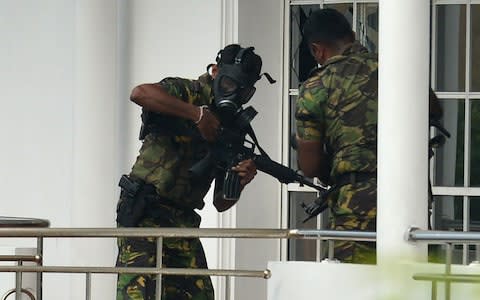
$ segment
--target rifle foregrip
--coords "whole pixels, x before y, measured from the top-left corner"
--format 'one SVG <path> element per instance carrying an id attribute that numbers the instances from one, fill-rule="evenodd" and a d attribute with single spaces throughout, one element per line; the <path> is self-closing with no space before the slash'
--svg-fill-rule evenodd
<path id="1" fill-rule="evenodd" d="M 278 179 L 282 183 L 291 183 L 297 181 L 297 173 L 293 170 L 274 161 L 264 156 L 259 155 L 254 157 L 254 161 L 256 165 L 257 169 L 274 177 Z"/>
<path id="2" fill-rule="evenodd" d="M 240 198 L 241 191 L 240 176 L 234 171 L 228 170 L 230 171 L 227 171 L 224 179 L 223 188 L 223 197 L 225 200 L 229 200 L 236 201 Z"/>

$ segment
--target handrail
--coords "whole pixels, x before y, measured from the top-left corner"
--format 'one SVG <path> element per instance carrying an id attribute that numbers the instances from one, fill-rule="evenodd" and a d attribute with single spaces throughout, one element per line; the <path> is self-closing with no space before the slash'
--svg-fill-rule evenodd
<path id="1" fill-rule="evenodd" d="M 290 229 L 287 237 L 292 238 L 318 239 L 325 240 L 339 240 L 346 241 L 344 240 L 365 241 L 376 241 L 376 232 L 356 231 L 347 231 L 325 230 L 310 230 Z"/>
<path id="2" fill-rule="evenodd" d="M 348 240 L 375 241 L 377 233 L 371 232 L 320 230 L 274 229 L 250 229 L 244 228 L 240 229 L 194 228 L 71 228 L 24 228 L 27 226 L 11 226 L 7 228 L 0 226 L 0 237 L 35 238 L 39 241 L 37 248 L 42 249 L 43 238 L 107 238 L 130 237 L 152 237 L 157 239 L 157 257 L 162 250 L 163 238 L 190 238 L 194 237 L 203 238 L 242 238 L 265 239 L 314 239 L 329 240 L 329 258 L 333 258 L 333 240 Z M 86 277 L 86 290 L 87 300 L 91 295 L 91 273 L 128 273 L 151 274 L 157 276 L 157 295 L 161 295 L 161 275 L 197 275 L 226 276 L 227 296 L 229 288 L 229 281 L 231 276 L 270 278 L 271 274 L 269 270 L 232 270 L 210 269 L 161 268 L 161 258 L 156 267 L 142 268 L 100 267 L 48 266 L 41 265 L 41 257 L 31 256 L 20 257 L 0 256 L 0 260 L 12 259 L 20 262 L 19 266 L 0 266 L 0 272 L 15 272 L 19 275 L 23 272 L 35 272 L 40 275 L 44 273 L 84 273 Z M 26 266 L 20 265 L 23 260 L 35 260 L 41 266 Z M 17 283 L 17 297 L 21 296 L 19 287 Z M 41 300 L 41 293 L 37 294 Z"/>
<path id="3" fill-rule="evenodd" d="M 443 231 L 423 230 L 412 228 L 409 232 L 408 237 L 409 241 L 420 242 L 426 242 L 430 244 L 436 243 L 441 244 L 447 243 L 458 244 L 476 244 L 480 243 L 480 232 L 471 232 L 449 231 Z"/>
<path id="4" fill-rule="evenodd" d="M 34 237 L 53 238 L 57 237 L 62 238 L 104 238 L 127 237 L 153 237 L 176 238 L 181 237 L 190 238 L 194 237 L 207 238 L 270 238 L 274 239 L 281 238 L 287 238 L 289 230 L 283 229 L 228 229 L 206 228 L 145 228 L 141 227 L 129 228 L 108 228 L 42 228 L 38 229 L 22 228 L 0 228 L 0 237 Z"/>
<path id="5" fill-rule="evenodd" d="M 413 275 L 413 279 L 417 280 L 426 281 L 436 281 L 447 282 L 468 283 L 480 283 L 480 275 L 468 274 L 448 274 L 450 275 L 443 274 L 419 273 Z"/>
<path id="6" fill-rule="evenodd" d="M 413 280 L 432 281 L 432 299 L 437 299 L 437 282 L 441 281 L 445 282 L 445 299 L 450 300 L 451 296 L 451 283 L 480 283 L 480 276 L 476 275 L 462 274 L 452 274 L 451 268 L 452 262 L 452 253 L 454 244 L 480 244 L 480 232 L 441 231 L 427 230 L 421 230 L 417 228 L 409 228 L 407 240 L 414 242 L 425 242 L 429 244 L 446 244 L 446 255 L 445 270 L 444 274 L 413 274 Z"/>
<path id="7" fill-rule="evenodd" d="M 15 227 L 34 227 L 38 228 L 45 227 L 49 227 L 50 224 L 49 220 L 33 218 L 13 217 L 0 216 L 0 227 L 5 227 L 10 228 Z"/>
<path id="8" fill-rule="evenodd" d="M 226 276 L 253 277 L 267 279 L 271 278 L 271 271 L 267 269 L 259 271 L 257 270 L 240 270 L 218 269 L 201 269 L 179 268 L 166 268 L 144 267 L 97 267 L 91 266 L 87 267 L 67 266 L 0 266 L 0 272 L 25 272 L 60 273 L 84 273 L 107 274 L 143 274 L 156 275 L 160 274 L 165 275 L 177 275 L 200 276 Z"/>
<path id="9" fill-rule="evenodd" d="M 45 228 L 50 226 L 50 221 L 48 220 L 35 218 L 15 217 L 0 216 L 0 229 L 5 230 L 15 230 L 19 228 L 37 228 L 38 231 L 41 228 Z M 31 261 L 41 265 L 42 264 L 43 250 L 43 241 L 41 237 L 37 237 L 37 252 L 35 256 L 30 256 L 18 255 L 10 261 L 16 261 L 20 265 L 22 265 L 24 261 Z M 36 298 L 30 293 L 21 288 L 22 284 L 22 276 L 21 272 L 16 272 L 16 288 L 6 294 L 2 300 L 7 298 L 11 293 L 15 293 L 15 300 L 21 300 L 21 293 L 27 293 L 32 299 Z M 42 273 L 37 273 L 36 278 L 38 300 L 42 300 Z M 0 260 L 4 261 L 10 257 L 8 256 L 2 256 Z"/>
<path id="10" fill-rule="evenodd" d="M 160 241 L 164 238 L 192 237 L 205 238 L 238 238 L 261 239 L 315 239 L 326 240 L 333 245 L 334 240 L 376 241 L 376 232 L 322 230 L 280 229 L 238 228 L 219 229 L 215 228 L 44 228 L 32 226 L 8 227 L 2 226 L 0 221 L 0 237 L 31 238 L 36 238 L 40 240 L 44 238 L 107 238 L 130 237 L 154 237 Z M 186 275 L 195 276 L 202 275 L 231 277 L 229 276 L 254 277 L 268 279 L 271 275 L 270 270 L 241 270 L 172 268 L 150 267 L 146 268 L 104 267 L 49 266 L 41 266 L 41 256 L 16 256 L 0 255 L 0 261 L 12 260 L 23 261 L 36 261 L 40 266 L 0 266 L 0 272 L 14 272 L 19 273 L 26 272 L 47 273 L 83 273 L 87 275 L 87 283 L 91 273 L 108 273 L 112 274 L 125 273 L 139 273 L 157 275 Z M 480 276 L 473 276 L 458 274 L 451 274 L 451 258 L 452 244 L 480 244 L 480 232 L 427 231 L 416 228 L 411 228 L 407 235 L 408 241 L 447 244 L 447 254 L 445 274 L 415 274 L 413 278 L 417 280 L 431 280 L 436 289 L 436 281 L 446 281 L 446 294 L 449 295 L 450 290 L 449 286 L 451 282 L 480 282 Z M 10 222 L 17 218 L 10 218 L 6 223 Z"/>
<path id="11" fill-rule="evenodd" d="M 10 262 L 14 261 L 19 262 L 33 262 L 39 264 L 43 263 L 42 262 L 42 257 L 39 255 L 0 255 L 0 261 L 5 262 Z"/>
<path id="12" fill-rule="evenodd" d="M 275 229 L 226 228 L 222 229 L 214 228 L 142 228 L 136 227 L 134 228 L 42 228 L 38 229 L 22 228 L 0 228 L 0 237 L 34 237 L 53 238 L 57 237 L 68 238 L 103 238 L 126 237 L 153 237 L 176 238 L 181 237 L 190 238 L 194 237 L 205 238 L 241 238 L 270 239 L 309 238 L 327 240 L 341 240 L 372 241 L 376 241 L 376 232 L 322 230 Z"/>

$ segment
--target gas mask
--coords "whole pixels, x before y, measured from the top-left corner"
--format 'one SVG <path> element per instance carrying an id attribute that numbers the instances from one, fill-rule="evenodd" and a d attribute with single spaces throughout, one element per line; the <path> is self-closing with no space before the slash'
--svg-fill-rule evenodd
<path id="1" fill-rule="evenodd" d="M 254 77 L 250 76 L 242 70 L 242 61 L 247 52 L 253 52 L 254 47 L 249 47 L 247 48 L 242 48 L 237 54 L 232 64 L 219 64 L 219 69 L 213 83 L 215 109 L 219 115 L 228 118 L 233 116 L 240 112 L 243 105 L 249 101 L 256 91 L 254 84 L 260 79 L 262 75 L 266 75 L 269 81 L 273 81 L 269 75 L 265 73 L 259 76 Z M 219 63 L 221 57 L 221 51 L 217 57 L 217 63 Z"/>
<path id="2" fill-rule="evenodd" d="M 213 82 L 214 101 L 212 108 L 218 117 L 221 124 L 215 141 L 210 144 L 209 153 L 201 160 L 193 165 L 189 170 L 193 178 L 204 178 L 213 169 L 224 171 L 219 175 L 224 176 L 222 191 L 224 200 L 238 200 L 241 190 L 240 177 L 237 172 L 232 170 L 240 161 L 251 158 L 258 143 L 250 123 L 258 112 L 251 106 L 242 108 L 252 97 L 256 90 L 254 85 L 264 74 L 271 84 L 275 82 L 267 73 L 250 75 L 242 70 L 242 61 L 248 52 L 253 52 L 253 47 L 247 48 L 240 48 L 232 63 L 221 63 L 222 50 L 218 53 L 216 61 L 218 65 L 218 71 Z M 248 141 L 247 136 L 251 137 L 254 142 Z M 248 143 L 251 147 L 244 145 Z"/>

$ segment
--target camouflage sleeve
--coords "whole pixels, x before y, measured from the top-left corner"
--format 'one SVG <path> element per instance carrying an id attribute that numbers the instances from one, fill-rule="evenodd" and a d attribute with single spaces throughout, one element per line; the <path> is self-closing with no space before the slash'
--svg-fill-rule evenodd
<path id="1" fill-rule="evenodd" d="M 302 86 L 299 92 L 299 96 L 296 102 L 296 111 L 295 116 L 296 120 L 297 132 L 298 137 L 304 140 L 319 141 L 323 140 L 325 121 L 324 112 L 324 104 L 329 96 L 326 88 L 322 86 L 318 86 L 309 88 Z"/>
<path id="2" fill-rule="evenodd" d="M 206 104 L 204 100 L 198 87 L 197 88 L 193 80 L 175 77 L 167 77 L 158 83 L 168 94 L 186 102 L 193 104 L 198 106 Z"/>

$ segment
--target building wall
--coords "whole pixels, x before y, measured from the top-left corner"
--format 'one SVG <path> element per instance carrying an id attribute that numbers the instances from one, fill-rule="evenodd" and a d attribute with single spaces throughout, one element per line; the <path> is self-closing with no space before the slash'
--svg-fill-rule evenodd
<path id="1" fill-rule="evenodd" d="M 261 79 L 257 84 L 257 92 L 249 103 L 257 109 L 259 113 L 252 123 L 260 143 L 273 160 L 281 162 L 281 135 L 283 129 L 281 123 L 282 87 L 281 83 L 283 46 L 283 1 L 273 0 L 256 1 L 252 0 L 238 1 L 238 40 L 242 45 L 255 47 L 255 51 L 262 57 L 263 63 L 262 72 L 269 72 L 278 82 L 271 86 L 265 78 Z M 242 228 L 280 228 L 281 195 L 279 182 L 274 178 L 260 172 L 256 178 L 245 190 L 237 207 L 236 213 L 237 227 Z M 236 245 L 236 267 L 240 269 L 266 269 L 268 261 L 278 261 L 280 257 L 280 242 L 276 240 L 237 240 Z M 266 281 L 261 279 L 250 279 L 240 278 L 235 281 L 235 299 L 266 299 Z"/>
<path id="2" fill-rule="evenodd" d="M 116 201 L 119 193 L 117 182 L 120 175 L 129 170 L 138 150 L 139 109 L 127 100 L 133 85 L 144 82 L 155 82 L 166 76 L 197 77 L 214 58 L 220 46 L 221 19 L 220 0 L 201 2 L 193 0 L 144 1 L 108 0 L 103 1 L 91 0 L 5 0 L 0 2 L 0 32 L 3 40 L 0 49 L 0 77 L 2 96 L 0 115 L 0 135 L 2 139 L 0 182 L 2 193 L 1 215 L 31 217 L 49 219 L 52 227 L 113 227 Z M 45 265 L 96 265 L 113 266 L 117 248 L 114 240 L 74 240 L 48 239 L 45 243 Z M 54 275 L 46 274 L 43 299 L 84 299 L 84 275 Z M 93 275 L 93 299 L 113 299 L 115 276 Z M 0 240 L 0 247 L 11 252 L 18 247 L 34 247 L 34 240 Z M 204 227 L 217 227 L 217 214 L 210 209 L 204 210 Z M 216 243 L 206 243 L 210 260 L 216 263 Z M 0 293 L 11 286 L 3 286 L 0 278 Z"/>
<path id="3" fill-rule="evenodd" d="M 2 193 L 1 215 L 46 218 L 56 227 L 72 227 L 72 203 L 74 184 L 74 119 L 75 79 L 75 2 L 60 0 L 39 1 L 31 0 L 6 0 L 0 2 L 0 31 L 2 38 L 2 47 L 0 47 L 0 85 L 1 89 L 0 132 L 2 148 L 0 158 L 0 185 Z M 58 240 L 46 241 L 46 262 L 68 262 L 71 251 L 68 242 Z M 32 247 L 35 241 L 2 239 L 2 246 L 14 253 L 15 247 Z M 70 298 L 64 294 L 69 288 L 69 280 L 57 280 L 58 276 L 49 276 L 52 282 L 61 284 L 65 289 L 54 293 L 66 299 Z M 3 286 L 4 280 L 0 280 L 1 293 L 13 286 Z M 46 294 L 51 292 L 46 288 Z"/>

